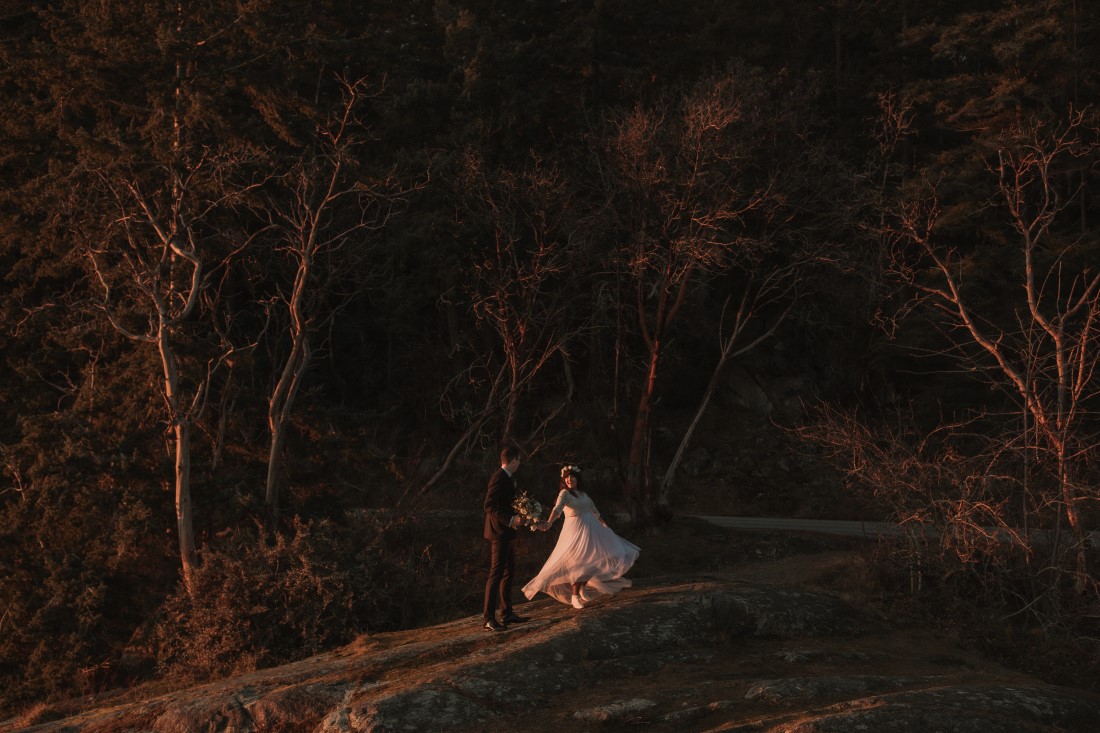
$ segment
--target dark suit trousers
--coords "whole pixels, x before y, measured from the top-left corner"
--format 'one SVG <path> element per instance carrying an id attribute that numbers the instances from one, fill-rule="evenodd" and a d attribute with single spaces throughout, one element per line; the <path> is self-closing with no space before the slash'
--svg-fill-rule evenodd
<path id="1" fill-rule="evenodd" d="M 515 562 L 515 550 L 512 536 L 490 540 L 491 550 L 491 556 L 489 577 L 485 589 L 484 612 L 484 619 L 494 619 L 498 601 L 503 615 L 507 615 L 512 611 L 511 594 Z"/>

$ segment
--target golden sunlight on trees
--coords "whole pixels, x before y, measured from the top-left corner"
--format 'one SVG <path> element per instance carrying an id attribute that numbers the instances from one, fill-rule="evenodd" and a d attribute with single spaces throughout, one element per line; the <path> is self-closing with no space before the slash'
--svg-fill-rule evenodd
<path id="1" fill-rule="evenodd" d="M 934 614 L 946 598 L 973 616 L 1094 639 L 1100 601 L 1095 540 L 1100 513 L 1098 126 L 1100 5 L 1075 0 L 896 3 L 850 0 L 672 3 L 657 0 L 493 3 L 438 0 L 203 2 L 8 0 L 0 19 L 0 273 L 0 591 L 0 709 L 178 674 L 198 677 L 294 659 L 370 630 L 407 629 L 476 612 L 481 537 L 455 517 L 480 511 L 485 476 L 506 440 L 525 449 L 524 489 L 551 499 L 559 461 L 585 465 L 585 482 L 608 517 L 629 511 L 637 534 L 677 533 L 684 513 L 899 521 L 914 530 L 896 552 Z M 816 399 L 828 400 L 814 446 L 786 431 Z M 836 464 L 870 491 L 849 493 Z M 867 570 L 893 584 L 891 565 Z"/>
<path id="2" fill-rule="evenodd" d="M 197 199 L 199 182 L 222 164 L 218 160 L 202 159 L 185 171 L 163 166 L 158 171 L 163 177 L 152 176 L 144 181 L 137 176 L 119 181 L 106 174 L 102 178 L 104 193 L 113 199 L 118 215 L 102 234 L 88 243 L 87 257 L 90 268 L 101 287 L 102 301 L 100 308 L 117 332 L 134 341 L 148 344 L 156 349 L 163 375 L 162 389 L 167 421 L 174 437 L 174 476 L 177 531 L 184 582 L 189 588 L 197 559 L 193 523 L 191 491 L 191 434 L 193 425 L 205 403 L 209 377 L 233 348 L 228 346 L 206 364 L 205 374 L 181 374 L 181 332 L 183 324 L 195 315 L 204 285 L 204 258 L 208 258 L 200 231 L 204 218 L 215 206 Z M 148 194 L 144 186 L 154 186 Z"/>
<path id="3" fill-rule="evenodd" d="M 989 233 L 999 261 L 995 277 L 976 265 L 980 251 L 940 233 L 943 207 L 937 187 L 925 182 L 895 210 L 884 233 L 894 246 L 889 274 L 913 296 L 901 311 L 926 317 L 940 339 L 937 356 L 950 358 L 975 379 L 987 382 L 994 390 L 972 416 L 948 421 L 923 435 L 911 428 L 869 430 L 857 416 L 826 406 L 810 435 L 897 513 L 899 522 L 918 528 L 919 543 L 938 543 L 966 564 L 979 555 L 1002 563 L 1016 550 L 1035 574 L 1028 606 L 1036 613 L 1059 614 L 1067 586 L 1078 597 L 1097 588 L 1088 560 L 1090 533 L 1100 497 L 1093 476 L 1100 449 L 1093 426 L 1100 402 L 1095 373 L 1100 360 L 1100 280 L 1091 243 L 1078 237 L 1071 208 L 1081 191 L 1072 184 L 1082 163 L 1094 160 L 1099 147 L 1082 113 L 1072 112 L 1061 120 L 1047 121 L 1034 117 L 1000 133 L 986 159 L 1003 225 Z M 1002 414 L 996 395 L 1004 395 L 1013 413 Z M 1006 291 L 999 277 L 1012 278 Z"/>
<path id="4" fill-rule="evenodd" d="M 634 521 L 643 521 L 668 510 L 656 500 L 649 471 L 649 439 L 653 403 L 667 341 L 684 304 L 714 274 L 740 262 L 763 261 L 775 242 L 754 235 L 745 220 L 752 215 L 766 216 L 775 204 L 766 159 L 768 151 L 757 134 L 767 101 L 767 88 L 755 73 L 743 69 L 738 73 L 699 83 L 693 90 L 651 106 L 638 106 L 609 120 L 602 180 L 607 199 L 605 210 L 617 241 L 619 264 L 632 293 L 636 326 L 645 346 L 645 363 L 626 460 L 624 489 Z M 722 343 L 726 358 L 740 336 L 736 326 Z M 752 286 L 746 288 L 742 320 L 754 309 Z M 671 471 L 660 498 L 667 500 Z"/>
<path id="5" fill-rule="evenodd" d="M 369 90 L 364 80 L 342 81 L 343 105 L 334 115 L 318 126 L 315 143 L 285 174 L 275 177 L 265 187 L 265 197 L 255 213 L 264 224 L 264 233 L 277 255 L 289 261 L 289 288 L 278 286 L 276 299 L 285 313 L 282 330 L 286 341 L 285 353 L 268 400 L 267 417 L 270 438 L 265 486 L 265 504 L 268 522 L 273 529 L 278 520 L 281 471 L 288 424 L 305 375 L 313 361 L 318 335 L 355 299 L 362 296 L 370 284 L 364 276 L 369 271 L 370 235 L 385 226 L 392 214 L 398 192 L 391 173 L 369 180 L 361 174 L 363 145 L 369 130 L 360 114 Z"/>
<path id="6" fill-rule="evenodd" d="M 1097 490 L 1082 480 L 1081 468 L 1096 459 L 1100 443 L 1091 440 L 1083 426 L 1100 396 L 1093 379 L 1100 359 L 1100 274 L 1094 262 L 1081 258 L 1080 243 L 1058 236 L 1059 219 L 1075 192 L 1063 192 L 1056 179 L 1060 171 L 1077 167 L 1076 160 L 1093 157 L 1098 147 L 1083 124 L 1082 113 L 1072 112 L 1068 119 L 1052 124 L 1033 119 L 1005 131 L 1000 138 L 995 160 L 990 163 L 1016 241 L 1008 243 L 1017 259 L 1021 300 L 1014 306 L 1012 322 L 979 312 L 965 286 L 966 264 L 955 249 L 938 241 L 935 230 L 939 208 L 935 192 L 906 206 L 899 215 L 899 241 L 915 246 L 925 257 L 923 270 L 901 270 L 924 302 L 936 310 L 953 340 L 951 350 L 965 359 L 974 372 L 988 375 L 1018 399 L 1025 460 L 1035 454 L 1040 480 L 1026 483 L 1029 503 L 1044 515 L 1053 510 L 1055 517 L 1042 517 L 1040 526 L 1054 530 L 1066 525 L 1071 535 L 1064 548 L 1074 559 L 1070 574 L 1079 593 L 1090 582 L 1082 508 L 1100 499 Z"/>

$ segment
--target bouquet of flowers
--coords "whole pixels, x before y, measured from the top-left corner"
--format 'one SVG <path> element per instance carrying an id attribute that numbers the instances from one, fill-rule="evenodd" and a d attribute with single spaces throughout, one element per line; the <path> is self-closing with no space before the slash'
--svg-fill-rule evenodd
<path id="1" fill-rule="evenodd" d="M 516 498 L 513 503 L 513 508 L 517 515 L 528 523 L 528 528 L 533 531 L 535 530 L 534 523 L 540 520 L 540 516 L 542 511 L 542 506 L 538 501 L 531 498 L 526 491 L 522 491 Z"/>

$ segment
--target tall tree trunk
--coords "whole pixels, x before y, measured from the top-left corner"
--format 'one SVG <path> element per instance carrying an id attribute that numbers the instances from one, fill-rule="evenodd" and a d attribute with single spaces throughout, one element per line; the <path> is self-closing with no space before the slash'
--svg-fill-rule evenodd
<path id="1" fill-rule="evenodd" d="M 683 437 L 658 489 L 657 508 L 659 513 L 671 516 L 670 494 L 676 471 L 699 423 L 717 389 L 722 371 L 730 358 L 746 353 L 770 337 L 785 320 L 794 304 L 793 299 L 762 333 L 750 342 L 734 350 L 749 321 L 763 304 L 773 303 L 774 291 L 771 278 L 766 278 L 763 285 L 752 295 L 753 289 L 748 287 L 744 292 L 732 332 L 722 341 L 722 351 L 693 419 Z M 781 282 L 795 277 L 781 270 L 777 274 L 776 280 Z M 794 288 L 792 283 L 778 292 L 790 292 Z"/>
<path id="2" fill-rule="evenodd" d="M 515 418 L 518 407 L 519 387 L 519 377 L 514 367 L 511 371 L 511 378 L 506 405 L 505 414 L 501 435 L 500 445 L 507 445 L 513 443 L 513 438 Z"/>
<path id="3" fill-rule="evenodd" d="M 193 525 L 190 479 L 191 462 L 190 449 L 190 438 L 191 426 L 188 418 L 180 418 L 175 426 L 176 446 L 175 475 L 175 500 L 181 562 L 184 584 L 189 594 L 194 593 L 194 575 L 197 557 Z"/>
<path id="4" fill-rule="evenodd" d="M 675 480 L 675 475 L 678 467 L 698 425 L 710 402 L 717 388 L 721 372 L 727 360 L 728 353 L 723 353 L 716 366 L 695 414 L 687 430 L 682 438 L 675 454 L 659 486 L 656 501 L 657 511 L 671 517 L 671 504 L 670 499 L 671 487 Z"/>
<path id="5" fill-rule="evenodd" d="M 1077 498 L 1070 474 L 1068 462 L 1065 455 L 1065 443 L 1058 446 L 1058 470 L 1062 501 L 1064 505 L 1064 512 L 1071 531 L 1074 545 L 1074 591 L 1079 594 L 1085 592 L 1088 568 L 1086 546 L 1086 538 L 1077 507 Z"/>
<path id="6" fill-rule="evenodd" d="M 223 390 L 219 407 L 218 424 L 212 453 L 210 469 L 212 474 L 217 471 L 224 449 L 228 418 L 235 405 L 233 372 L 231 370 Z"/>
<path id="7" fill-rule="evenodd" d="M 175 505 L 181 565 L 184 583 L 188 593 L 193 593 L 194 568 L 197 559 L 193 526 L 190 480 L 191 459 L 190 452 L 190 424 L 191 416 L 180 409 L 179 380 L 176 356 L 169 342 L 170 330 L 166 319 L 162 317 L 157 335 L 157 343 L 164 374 L 164 388 L 175 439 Z"/>
<path id="8" fill-rule="evenodd" d="M 269 419 L 269 424 L 271 437 L 269 447 L 269 455 L 265 486 L 265 513 L 269 531 L 274 530 L 278 523 L 279 509 L 279 477 L 281 473 L 281 456 L 285 441 L 286 426 L 284 421 Z"/>
<path id="9" fill-rule="evenodd" d="M 301 384 L 301 380 L 308 367 L 310 360 L 309 336 L 296 306 L 292 306 L 293 321 L 292 346 L 278 383 L 269 400 L 268 417 L 270 437 L 269 454 L 265 488 L 265 511 L 269 530 L 274 530 L 278 525 L 280 484 L 283 449 L 285 445 L 286 433 L 292 408 Z"/>
<path id="10" fill-rule="evenodd" d="M 648 373 L 640 396 L 633 429 L 627 463 L 624 490 L 629 506 L 632 522 L 636 524 L 646 523 L 653 518 L 653 509 L 651 499 L 651 490 L 647 469 L 647 446 L 650 427 L 650 419 L 660 353 L 660 342 L 654 339 L 650 351 Z"/>

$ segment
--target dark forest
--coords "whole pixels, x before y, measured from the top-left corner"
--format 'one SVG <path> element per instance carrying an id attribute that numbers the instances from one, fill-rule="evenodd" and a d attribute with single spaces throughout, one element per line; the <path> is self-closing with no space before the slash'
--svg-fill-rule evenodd
<path id="1" fill-rule="evenodd" d="M 179 3 L 9 0 L 0 11 L 0 416 L 0 706 L 10 709 L 163 677 L 199 680 L 303 657 L 373 631 L 407 628 L 475 612 L 482 558 L 426 539 L 420 518 L 437 509 L 476 510 L 502 444 L 519 445 L 532 489 L 563 460 L 594 466 L 607 502 L 639 530 L 657 531 L 683 510 L 691 450 L 725 435 L 776 435 L 818 461 L 852 499 L 803 514 L 894 521 L 917 528 L 909 549 L 941 572 L 942 592 L 969 598 L 1013 622 L 1096 643 L 1100 613 L 1095 534 L 1100 516 L 1100 200 L 1091 179 L 1100 161 L 1100 5 L 1072 0 L 815 0 L 248 1 Z M 778 407 L 765 417 L 723 401 L 732 373 L 752 378 Z M 756 509 L 732 499 L 709 505 L 710 514 L 750 514 Z"/>

